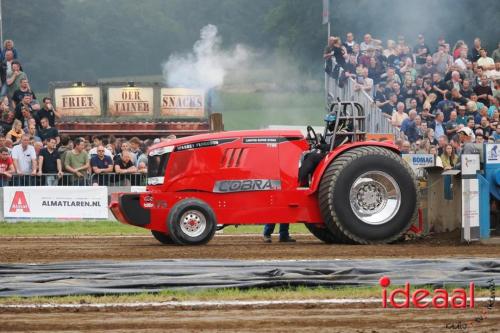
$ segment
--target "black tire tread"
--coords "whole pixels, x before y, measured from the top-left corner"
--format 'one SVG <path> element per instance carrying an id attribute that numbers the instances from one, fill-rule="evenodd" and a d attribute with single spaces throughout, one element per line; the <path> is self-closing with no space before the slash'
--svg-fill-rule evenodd
<path id="1" fill-rule="evenodd" d="M 174 244 L 174 242 L 170 236 L 169 234 L 154 230 L 151 230 L 153 237 L 161 243 L 164 244 Z"/>
<path id="2" fill-rule="evenodd" d="M 317 238 L 327 244 L 341 243 L 343 241 L 338 236 L 334 234 L 327 228 L 320 228 L 315 225 L 316 224 L 308 223 L 304 223 L 305 227 Z"/>
<path id="3" fill-rule="evenodd" d="M 372 241 L 361 238 L 353 234 L 344 228 L 342 224 L 338 222 L 338 218 L 333 207 L 333 191 L 340 173 L 354 161 L 362 157 L 372 155 L 383 155 L 392 159 L 409 173 L 413 175 L 413 171 L 407 163 L 403 161 L 399 155 L 389 149 L 375 146 L 368 146 L 366 147 L 357 147 L 343 153 L 330 164 L 324 174 L 320 182 L 319 189 L 319 196 L 320 210 L 326 225 L 330 229 L 332 233 L 346 243 L 371 244 L 390 243 L 399 240 L 417 218 L 418 214 L 418 203 L 415 207 L 412 217 L 407 223 L 407 227 L 400 233 L 385 239 L 376 241 Z M 418 187 L 415 177 L 413 177 L 414 181 L 414 188 L 417 189 Z"/>

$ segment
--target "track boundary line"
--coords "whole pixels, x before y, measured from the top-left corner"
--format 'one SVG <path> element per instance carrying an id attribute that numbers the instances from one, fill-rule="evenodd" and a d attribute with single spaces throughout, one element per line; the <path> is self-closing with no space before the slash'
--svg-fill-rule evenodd
<path id="1" fill-rule="evenodd" d="M 348 299 L 316 299 L 294 300 L 275 300 L 261 301 L 255 300 L 243 301 L 239 300 L 225 301 L 176 301 L 154 302 L 111 303 L 94 303 L 78 304 L 67 303 L 55 304 L 51 303 L 33 304 L 4 304 L 0 305 L 0 309 L 67 309 L 96 308 L 100 309 L 107 308 L 134 308 L 151 307 L 155 308 L 159 307 L 178 308 L 191 307 L 189 308 L 224 307 L 263 307 L 277 305 L 314 305 L 361 304 L 368 303 L 370 304 L 381 303 L 381 300 L 377 298 L 365 298 L 355 299 L 352 298 Z M 475 299 L 476 302 L 485 302 L 490 299 L 487 297 L 480 297 Z M 422 301 L 431 301 L 431 298 L 426 298 Z"/>

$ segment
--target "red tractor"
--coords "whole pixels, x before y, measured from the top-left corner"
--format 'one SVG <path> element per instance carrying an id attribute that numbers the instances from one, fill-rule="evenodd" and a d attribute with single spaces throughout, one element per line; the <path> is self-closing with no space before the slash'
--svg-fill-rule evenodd
<path id="1" fill-rule="evenodd" d="M 387 243 L 400 239 L 408 230 L 417 216 L 418 197 L 416 181 L 412 170 L 400 156 L 397 146 L 387 142 L 365 141 L 365 117 L 363 109 L 359 104 L 351 102 L 334 102 L 325 118 L 326 126 L 323 134 L 317 135 L 311 126 L 307 127 L 307 137 L 297 130 L 260 130 L 232 131 L 191 136 L 155 145 L 148 151 L 148 185 L 145 193 L 113 193 L 110 199 L 110 208 L 117 219 L 123 223 L 150 229 L 156 239 L 165 244 L 194 245 L 204 244 L 213 238 L 218 226 L 275 223 L 304 223 L 313 235 L 327 243 L 351 243 L 364 244 Z"/>

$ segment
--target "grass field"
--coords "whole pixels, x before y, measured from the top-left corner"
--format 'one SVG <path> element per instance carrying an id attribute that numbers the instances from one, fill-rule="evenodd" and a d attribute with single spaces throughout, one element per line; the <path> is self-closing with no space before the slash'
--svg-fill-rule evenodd
<path id="1" fill-rule="evenodd" d="M 323 121 L 324 112 L 324 106 L 323 97 L 321 92 L 311 92 L 299 93 L 283 92 L 279 93 L 275 92 L 270 93 L 258 92 L 228 92 L 220 91 L 215 94 L 213 112 L 222 112 L 226 130 L 255 129 L 264 128 L 270 125 L 294 125 L 305 126 L 309 124 L 314 125 L 321 125 Z"/>
<path id="2" fill-rule="evenodd" d="M 72 304 L 125 303 L 148 302 L 189 301 L 215 301 L 238 300 L 246 301 L 251 300 L 264 300 L 268 301 L 277 300 L 334 299 L 377 298 L 381 298 L 381 287 L 377 285 L 373 286 L 343 286 L 334 288 L 316 287 L 318 288 L 302 287 L 276 288 L 253 288 L 244 290 L 233 288 L 210 289 L 190 291 L 182 290 L 166 290 L 156 293 L 146 293 L 111 295 L 97 296 L 87 295 L 52 297 L 0 297 L 0 304 Z M 490 291 L 486 289 L 475 288 L 475 297 L 486 297 L 490 296 Z M 390 294 L 392 290 L 403 287 L 395 285 L 387 289 Z M 456 286 L 448 286 L 444 288 L 450 293 Z M 435 288 L 431 286 L 418 286 L 428 290 L 434 290 Z"/>
<path id="3" fill-rule="evenodd" d="M 91 236 L 140 235 L 150 235 L 150 231 L 142 228 L 122 224 L 115 221 L 80 221 L 58 222 L 45 222 L 19 222 L 15 223 L 9 222 L 0 222 L 0 236 Z M 263 226 L 259 225 L 251 225 L 247 226 L 229 226 L 224 229 L 223 234 L 258 234 L 262 232 Z M 309 233 L 303 224 L 291 224 L 290 231 L 292 234 L 301 233 Z M 276 231 L 278 230 L 278 225 Z"/>

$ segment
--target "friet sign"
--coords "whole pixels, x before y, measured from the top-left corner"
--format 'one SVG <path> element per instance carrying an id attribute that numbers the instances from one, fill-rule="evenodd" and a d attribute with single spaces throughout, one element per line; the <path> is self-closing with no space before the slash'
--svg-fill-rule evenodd
<path id="1" fill-rule="evenodd" d="M 205 105 L 204 90 L 196 90 L 181 88 L 161 88 L 161 115 L 164 116 L 191 117 L 204 117 L 205 113 Z"/>
<path id="2" fill-rule="evenodd" d="M 83 116 L 101 116 L 101 109 L 100 105 L 101 101 L 100 87 L 70 87 L 68 88 L 56 88 L 54 92 L 55 102 L 57 109 L 61 114 L 63 116 L 70 116 L 74 117 Z"/>
<path id="3" fill-rule="evenodd" d="M 110 87 L 108 90 L 108 114 L 115 116 L 153 116 L 153 88 L 149 87 Z"/>

